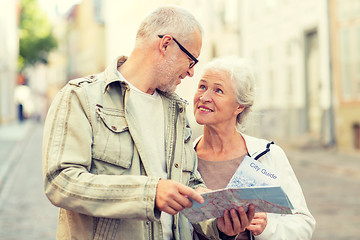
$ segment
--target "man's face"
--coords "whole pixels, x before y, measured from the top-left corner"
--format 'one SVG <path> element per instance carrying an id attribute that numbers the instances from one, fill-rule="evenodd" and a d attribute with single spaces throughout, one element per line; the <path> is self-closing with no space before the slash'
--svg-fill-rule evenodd
<path id="1" fill-rule="evenodd" d="M 181 83 L 181 80 L 188 76 L 192 77 L 194 74 L 194 67 L 190 68 L 189 66 L 193 61 L 186 53 L 181 50 L 176 42 L 172 40 L 172 44 L 168 46 L 172 48 L 168 50 L 170 51 L 167 57 L 163 61 L 158 63 L 158 68 L 157 68 L 159 79 L 159 83 L 157 88 L 162 91 L 172 93 L 176 90 L 176 86 Z M 201 32 L 195 31 L 191 37 L 192 41 L 181 43 L 193 56 L 198 57 L 200 54 L 202 42 Z M 182 40 L 176 39 L 180 42 Z"/>
<path id="2" fill-rule="evenodd" d="M 177 60 L 176 56 L 172 56 L 165 61 L 161 63 L 159 63 L 158 68 L 159 84 L 157 88 L 162 91 L 164 92 L 173 93 L 176 89 L 176 87 L 181 81 L 179 77 L 177 77 L 177 74 L 173 66 L 176 66 Z"/>

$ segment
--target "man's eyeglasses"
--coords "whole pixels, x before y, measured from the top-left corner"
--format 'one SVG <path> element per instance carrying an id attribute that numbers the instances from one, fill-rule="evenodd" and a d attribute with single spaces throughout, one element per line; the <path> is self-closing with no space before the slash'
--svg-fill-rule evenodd
<path id="1" fill-rule="evenodd" d="M 173 37 L 172 37 L 173 39 L 177 44 L 182 51 L 190 57 L 190 58 L 194 61 L 190 63 L 189 66 L 190 69 L 194 67 L 196 63 L 197 65 L 198 61 L 185 47 L 184 47 Z M 163 38 L 165 36 L 163 35 L 158 35 L 159 38 Z"/>

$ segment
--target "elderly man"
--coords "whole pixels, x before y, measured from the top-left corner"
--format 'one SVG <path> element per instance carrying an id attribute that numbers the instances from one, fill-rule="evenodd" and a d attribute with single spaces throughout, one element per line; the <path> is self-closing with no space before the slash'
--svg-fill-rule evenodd
<path id="1" fill-rule="evenodd" d="M 186 102 L 174 93 L 175 88 L 187 76 L 192 77 L 202 45 L 202 32 L 201 27 L 194 17 L 182 8 L 171 6 L 157 8 L 144 19 L 137 33 L 135 48 L 129 57 L 122 56 L 108 66 L 104 72 L 70 81 L 58 94 L 51 106 L 45 123 L 43 149 L 43 169 L 46 195 L 53 204 L 60 208 L 57 239 L 192 239 L 187 219 L 177 212 L 192 205 L 190 198 L 200 203 L 204 200 L 194 189 L 204 184 L 197 170 L 196 157 L 190 140 L 191 133 L 185 114 Z"/>

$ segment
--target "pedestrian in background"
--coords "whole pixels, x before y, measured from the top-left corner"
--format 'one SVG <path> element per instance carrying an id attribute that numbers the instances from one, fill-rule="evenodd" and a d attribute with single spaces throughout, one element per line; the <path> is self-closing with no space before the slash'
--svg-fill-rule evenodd
<path id="1" fill-rule="evenodd" d="M 135 47 L 129 57 L 121 56 L 108 67 L 104 72 L 70 81 L 57 95 L 50 107 L 45 124 L 43 143 L 43 169 L 46 195 L 53 204 L 60 208 L 57 239 L 192 239 L 188 220 L 177 212 L 192 206 L 191 199 L 201 203 L 204 199 L 193 189 L 199 186 L 204 186 L 197 169 L 196 155 L 192 146 L 191 133 L 186 116 L 186 102 L 174 93 L 175 88 L 187 76 L 192 77 L 202 45 L 202 29 L 197 20 L 187 11 L 178 7 L 167 6 L 156 9 L 143 20 L 137 33 Z"/>
<path id="2" fill-rule="evenodd" d="M 194 143 L 198 158 L 198 169 L 208 188 L 213 190 L 225 188 L 245 156 L 250 156 L 273 169 L 278 171 L 280 183 L 294 207 L 292 215 L 269 214 L 261 212 L 257 213 L 249 226 L 242 226 L 242 232 L 235 239 L 252 239 L 254 235 L 257 240 L 268 239 L 306 240 L 311 239 L 315 226 L 315 220 L 309 211 L 299 183 L 285 154 L 280 147 L 266 140 L 253 137 L 244 134 L 244 121 L 251 110 L 255 97 L 255 90 L 254 75 L 252 67 L 247 60 L 236 57 L 223 57 L 206 64 L 203 76 L 200 80 L 194 98 L 194 113 L 197 123 L 204 126 L 203 134 Z M 200 239 L 212 239 L 217 238 L 217 227 L 222 233 L 225 229 L 223 219 L 214 220 L 213 228 L 203 227 L 209 225 L 209 221 L 194 225 Z"/>

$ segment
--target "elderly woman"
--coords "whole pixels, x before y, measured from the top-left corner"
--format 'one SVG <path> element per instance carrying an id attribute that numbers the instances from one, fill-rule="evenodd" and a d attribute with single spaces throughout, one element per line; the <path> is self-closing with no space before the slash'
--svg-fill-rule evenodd
<path id="1" fill-rule="evenodd" d="M 226 187 L 228 183 L 245 156 L 250 156 L 273 169 L 277 170 L 280 177 L 279 183 L 287 194 L 294 207 L 293 214 L 289 215 L 274 214 L 261 212 L 256 213 L 249 226 L 242 230 L 236 239 L 284 239 L 288 240 L 295 239 L 302 240 L 311 239 L 315 225 L 315 220 L 308 210 L 305 199 L 298 181 L 284 152 L 280 147 L 265 140 L 246 135 L 241 132 L 245 118 L 250 111 L 255 99 L 254 75 L 251 66 L 247 60 L 235 57 L 223 57 L 212 61 L 206 66 L 194 97 L 194 113 L 197 123 L 204 126 L 203 134 L 194 142 L 199 161 L 198 169 L 208 188 L 214 190 Z M 203 227 L 210 224 L 195 224 L 195 229 L 200 239 L 218 238 L 220 236 L 213 236 L 217 229 L 222 233 L 228 233 L 225 226 L 218 219 L 216 224 L 212 224 L 213 227 Z"/>

